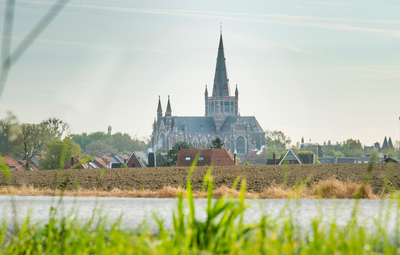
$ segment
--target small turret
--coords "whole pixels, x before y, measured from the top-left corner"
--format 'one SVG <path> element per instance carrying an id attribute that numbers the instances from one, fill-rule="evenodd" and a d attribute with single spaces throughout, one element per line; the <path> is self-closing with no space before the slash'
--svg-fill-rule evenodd
<path id="1" fill-rule="evenodd" d="M 206 84 L 205 93 L 205 99 L 209 98 L 208 97 L 208 93 L 207 86 Z"/>
<path id="2" fill-rule="evenodd" d="M 157 111 L 157 122 L 159 122 L 162 118 L 162 110 L 160 97 L 159 95 L 159 99 Z"/>
<path id="3" fill-rule="evenodd" d="M 237 83 L 236 85 L 235 94 L 235 98 L 238 99 L 239 91 L 238 93 Z"/>

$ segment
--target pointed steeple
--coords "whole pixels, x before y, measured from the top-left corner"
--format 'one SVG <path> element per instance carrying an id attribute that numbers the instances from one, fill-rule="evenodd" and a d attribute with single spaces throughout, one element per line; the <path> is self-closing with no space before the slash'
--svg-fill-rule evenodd
<path id="1" fill-rule="evenodd" d="M 382 150 L 389 148 L 389 147 L 386 136 L 385 135 L 384 141 L 382 146 Z"/>
<path id="2" fill-rule="evenodd" d="M 206 84 L 205 93 L 205 97 L 207 100 L 208 94 L 207 86 Z"/>
<path id="3" fill-rule="evenodd" d="M 219 96 L 222 97 L 229 96 L 230 94 L 229 81 L 227 73 L 225 60 L 223 43 L 222 34 L 221 32 L 219 46 L 218 50 L 216 68 L 214 82 L 213 91 L 212 95 L 213 97 L 217 96 L 217 91 L 219 91 Z"/>
<path id="4" fill-rule="evenodd" d="M 168 94 L 168 100 L 166 112 L 165 116 L 167 117 L 171 117 L 172 113 L 170 101 L 170 97 Z"/>
<path id="5" fill-rule="evenodd" d="M 301 142 L 301 144 L 304 144 L 304 137 L 302 137 Z"/>
<path id="6" fill-rule="evenodd" d="M 390 138 L 389 136 L 388 145 L 390 149 L 394 148 L 391 137 Z"/>
<path id="7" fill-rule="evenodd" d="M 159 95 L 159 98 L 157 112 L 157 121 L 159 121 L 162 117 L 162 113 L 161 100 Z"/>

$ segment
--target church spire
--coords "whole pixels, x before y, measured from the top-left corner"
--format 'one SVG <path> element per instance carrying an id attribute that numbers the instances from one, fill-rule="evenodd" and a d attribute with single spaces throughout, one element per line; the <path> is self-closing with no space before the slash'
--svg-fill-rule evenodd
<path id="1" fill-rule="evenodd" d="M 171 117 L 172 113 L 170 101 L 170 97 L 168 94 L 168 100 L 166 112 L 165 116 L 167 117 Z"/>
<path id="2" fill-rule="evenodd" d="M 223 42 L 222 36 L 222 32 L 221 31 L 219 46 L 218 50 L 216 68 L 214 82 L 213 90 L 212 95 L 213 97 L 217 96 L 217 91 L 219 91 L 219 96 L 222 97 L 229 96 L 230 94 L 229 81 L 227 73 L 225 60 Z"/>

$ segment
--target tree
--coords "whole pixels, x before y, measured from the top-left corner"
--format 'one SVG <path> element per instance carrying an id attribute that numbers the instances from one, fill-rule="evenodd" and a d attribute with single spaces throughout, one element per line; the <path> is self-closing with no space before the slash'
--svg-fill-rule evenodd
<path id="1" fill-rule="evenodd" d="M 53 136 L 52 138 L 61 138 L 65 131 L 70 127 L 68 123 L 64 122 L 63 121 L 56 118 L 50 118 L 48 119 L 43 121 L 38 125 L 43 125 L 47 127 L 47 129 L 51 134 Z"/>
<path id="2" fill-rule="evenodd" d="M 339 151 L 330 150 L 327 154 L 328 155 L 334 157 L 340 157 L 342 153 Z"/>
<path id="3" fill-rule="evenodd" d="M 91 143 L 91 140 L 86 132 L 85 132 L 81 134 L 71 134 L 69 137 L 75 142 L 80 145 L 81 149 L 84 151 L 86 151 L 86 146 Z"/>
<path id="4" fill-rule="evenodd" d="M 27 158 L 26 165 L 27 170 L 28 168 L 28 164 L 32 157 L 36 155 L 39 155 L 44 152 L 48 138 L 49 131 L 45 125 L 35 124 L 25 124 L 20 124 L 20 128 L 17 134 L 17 137 L 15 141 L 15 147 L 16 151 L 24 154 Z"/>
<path id="5" fill-rule="evenodd" d="M 265 130 L 266 138 L 266 142 L 267 148 L 271 146 L 275 146 L 278 150 L 286 149 L 291 143 L 290 137 L 288 137 L 281 131 L 276 130 L 272 131 L 267 130 L 266 132 Z"/>
<path id="6" fill-rule="evenodd" d="M 92 141 L 89 145 L 86 146 L 86 150 L 89 151 L 97 151 L 105 153 L 110 153 L 115 154 L 119 151 L 118 150 L 113 148 L 113 147 L 109 145 L 105 142 L 100 140 L 94 140 L 96 141 Z"/>
<path id="7" fill-rule="evenodd" d="M 359 157 L 363 155 L 365 153 L 363 149 L 362 145 L 359 140 L 349 139 L 342 145 L 342 150 L 343 154 L 347 157 Z"/>
<path id="8" fill-rule="evenodd" d="M 15 153 L 15 149 L 13 143 L 17 137 L 17 134 L 19 129 L 19 125 L 16 121 L 16 117 L 10 113 L 8 113 L 8 117 L 4 119 L 0 120 L 0 152 L 3 156 L 7 155 L 11 155 Z"/>
<path id="9" fill-rule="evenodd" d="M 44 159 L 39 160 L 39 168 L 48 170 L 49 169 L 55 169 L 62 168 L 68 160 L 75 156 L 81 156 L 81 149 L 79 145 L 69 138 L 65 138 L 63 141 L 59 140 L 55 140 L 47 143 L 46 147 L 47 147 Z"/>
<path id="10" fill-rule="evenodd" d="M 132 151 L 133 144 L 130 135 L 126 133 L 122 134 L 121 132 L 118 132 L 113 135 L 112 136 L 111 144 L 110 145 L 119 152 L 128 151 Z"/>
<path id="11" fill-rule="evenodd" d="M 184 149 L 195 149 L 195 147 L 194 146 L 183 141 L 181 142 L 177 142 L 168 153 L 167 156 L 168 166 L 171 166 L 176 165 L 177 158 L 178 154 L 179 148 Z"/>
<path id="12" fill-rule="evenodd" d="M 223 148 L 224 143 L 223 143 L 221 139 L 217 136 L 214 140 L 211 141 L 211 144 L 214 148 L 219 149 Z"/>

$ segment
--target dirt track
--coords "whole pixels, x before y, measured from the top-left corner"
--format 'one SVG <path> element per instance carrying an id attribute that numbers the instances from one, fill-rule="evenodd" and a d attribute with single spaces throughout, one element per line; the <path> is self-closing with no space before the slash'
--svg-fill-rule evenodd
<path id="1" fill-rule="evenodd" d="M 12 177 L 10 181 L 6 181 L 4 175 L 0 173 L 0 186 L 12 185 L 13 186 L 28 186 L 32 185 L 36 188 L 59 188 L 65 185 L 68 190 L 75 190 L 74 183 L 78 184 L 81 189 L 92 189 L 96 188 L 106 190 L 110 190 L 117 188 L 122 190 L 137 189 L 147 189 L 156 190 L 168 186 L 176 187 L 180 184 L 184 189 L 186 186 L 186 179 L 189 167 L 165 167 L 163 168 L 138 168 L 105 170 L 103 177 L 100 178 L 100 170 L 93 169 L 87 170 L 70 170 L 70 175 L 69 180 L 66 180 L 66 173 L 60 176 L 56 171 L 52 170 L 17 172 L 15 171 L 11 173 Z M 317 165 L 288 165 L 288 172 L 287 185 L 291 186 L 301 182 L 310 176 L 310 180 L 309 185 L 315 184 L 319 181 L 331 178 L 335 178 L 341 181 L 349 180 L 353 182 L 361 183 L 364 179 L 366 172 L 367 164 L 321 164 Z M 227 186 L 231 186 L 237 176 L 241 176 L 247 180 L 247 184 L 248 190 L 253 191 L 260 192 L 269 185 L 273 183 L 279 184 L 283 183 L 283 166 L 265 166 L 214 167 L 212 173 L 214 180 L 214 187 Z M 379 163 L 374 165 L 370 181 L 374 193 L 377 194 L 382 190 L 385 174 L 387 170 L 388 164 Z M 207 171 L 208 167 L 197 167 L 192 176 L 193 187 L 196 191 L 201 189 L 204 175 Z M 400 164 L 392 164 L 390 177 L 389 179 L 392 186 L 397 189 L 400 189 Z"/>

